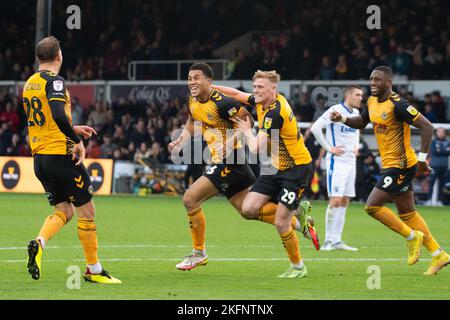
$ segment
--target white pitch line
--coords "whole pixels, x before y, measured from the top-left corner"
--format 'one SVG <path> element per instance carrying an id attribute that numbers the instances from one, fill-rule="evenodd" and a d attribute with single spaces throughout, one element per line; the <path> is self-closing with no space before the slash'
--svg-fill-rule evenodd
<path id="1" fill-rule="evenodd" d="M 192 245 L 178 245 L 156 244 L 131 244 L 129 245 L 100 245 L 100 248 L 192 248 Z M 268 245 L 207 245 L 208 248 L 278 248 L 279 245 L 266 244 Z M 404 246 L 359 246 L 359 248 L 366 249 L 374 249 L 378 248 L 385 249 L 402 249 L 407 248 Z M 46 246 L 45 250 L 50 249 L 59 249 L 78 248 L 82 248 L 78 244 L 73 246 Z M 22 246 L 0 247 L 0 251 L 15 250 L 26 250 L 26 245 Z M 300 248 L 314 248 L 314 246 L 310 245 L 300 245 Z"/>
<path id="2" fill-rule="evenodd" d="M 404 258 L 337 258 L 311 258 L 309 259 L 302 259 L 305 261 L 324 261 L 359 262 L 396 261 L 404 261 Z M 168 262 L 173 261 L 179 261 L 181 258 L 112 258 L 108 259 L 101 259 L 102 262 L 124 262 L 147 261 L 159 261 L 157 262 L 166 261 Z M 229 262 L 238 261 L 242 262 L 249 261 L 287 261 L 287 258 L 209 258 L 208 261 L 231 261 Z M 84 259 L 52 259 L 50 260 L 44 260 L 47 262 L 84 262 Z M 26 262 L 25 258 L 20 260 L 0 260 L 0 263 L 24 263 Z M 431 259 L 420 259 L 423 261 L 431 261 Z"/>

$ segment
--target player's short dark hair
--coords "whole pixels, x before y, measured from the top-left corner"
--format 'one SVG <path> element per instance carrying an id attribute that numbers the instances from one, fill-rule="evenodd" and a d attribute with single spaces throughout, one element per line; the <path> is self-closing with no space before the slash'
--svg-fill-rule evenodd
<path id="1" fill-rule="evenodd" d="M 344 88 L 344 97 L 348 93 L 354 90 L 362 90 L 362 87 L 357 85 L 349 85 Z"/>
<path id="2" fill-rule="evenodd" d="M 41 40 L 36 46 L 36 57 L 38 58 L 39 62 L 50 62 L 55 60 L 60 50 L 61 50 L 59 42 L 54 36 L 50 36 Z"/>
<path id="3" fill-rule="evenodd" d="M 204 75 L 208 78 L 213 79 L 213 71 L 212 67 L 208 64 L 203 62 L 200 62 L 192 64 L 189 70 L 191 71 L 194 70 L 198 70 L 202 71 Z"/>
<path id="4" fill-rule="evenodd" d="M 394 74 L 391 68 L 387 66 L 379 66 L 374 69 L 374 70 L 383 72 L 389 79 L 393 79 L 394 75 Z"/>

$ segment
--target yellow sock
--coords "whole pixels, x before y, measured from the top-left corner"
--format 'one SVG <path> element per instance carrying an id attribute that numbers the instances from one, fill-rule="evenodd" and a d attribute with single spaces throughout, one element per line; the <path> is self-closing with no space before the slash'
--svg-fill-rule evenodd
<path id="1" fill-rule="evenodd" d="M 274 225 L 275 221 L 275 215 L 277 208 L 277 204 L 276 204 L 272 202 L 267 202 L 260 210 L 258 219 L 261 221 Z M 294 216 L 293 215 L 291 222 L 291 226 L 294 230 L 296 228 L 297 220 L 298 219 Z"/>
<path id="2" fill-rule="evenodd" d="M 395 232 L 401 235 L 406 238 L 411 234 L 412 229 L 401 220 L 393 211 L 388 208 L 384 206 L 383 207 L 379 206 L 366 206 L 365 209 L 368 214 L 382 223 L 388 227 Z"/>
<path id="3" fill-rule="evenodd" d="M 411 212 L 400 215 L 401 220 L 405 222 L 408 226 L 415 230 L 418 230 L 424 233 L 424 238 L 423 243 L 427 250 L 432 253 L 439 249 L 440 247 L 439 245 L 432 235 L 426 223 L 420 214 L 416 210 Z"/>
<path id="4" fill-rule="evenodd" d="M 283 245 L 285 248 L 287 252 L 289 259 L 290 260 L 292 264 L 296 264 L 300 263 L 301 259 L 299 247 L 299 242 L 297 237 L 293 229 L 291 227 L 290 230 L 280 235 Z"/>
<path id="5" fill-rule="evenodd" d="M 191 234 L 193 242 L 194 249 L 199 250 L 205 250 L 206 226 L 206 220 L 203 212 L 201 208 L 188 212 L 189 224 L 191 230 Z"/>
<path id="6" fill-rule="evenodd" d="M 45 241 L 47 241 L 53 237 L 67 222 L 67 219 L 64 213 L 60 211 L 57 211 L 47 217 L 39 233 L 38 237 L 42 237 Z"/>
<path id="7" fill-rule="evenodd" d="M 93 219 L 78 218 L 78 236 L 83 248 L 84 253 L 86 260 L 89 265 L 95 264 L 99 262 L 98 255 L 98 243 L 96 229 L 96 225 Z"/>

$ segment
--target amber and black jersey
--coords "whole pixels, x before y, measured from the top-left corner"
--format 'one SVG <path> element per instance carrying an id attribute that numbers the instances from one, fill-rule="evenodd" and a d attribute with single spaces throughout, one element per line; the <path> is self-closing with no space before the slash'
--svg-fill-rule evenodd
<path id="1" fill-rule="evenodd" d="M 37 154 L 60 155 L 71 155 L 73 151 L 74 141 L 65 135 L 59 128 L 52 115 L 50 104 L 51 101 L 59 101 L 64 103 L 64 112 L 70 124 L 72 124 L 70 96 L 65 86 L 65 82 L 63 78 L 49 71 L 39 71 L 30 77 L 25 84 L 23 91 L 23 106 L 26 114 L 30 145 L 33 155 Z"/>
<path id="2" fill-rule="evenodd" d="M 241 107 L 240 103 L 218 91 L 212 90 L 207 101 L 202 102 L 191 96 L 187 96 L 189 112 L 194 121 L 198 121 L 201 122 L 202 133 L 203 137 L 207 144 L 211 154 L 212 163 L 222 163 L 223 154 L 219 154 L 218 149 L 222 149 L 224 153 L 226 150 L 226 139 L 231 137 L 234 123 L 229 119 L 238 113 Z M 238 141 L 234 146 L 234 150 L 238 149 L 242 152 L 242 144 Z"/>
<path id="3" fill-rule="evenodd" d="M 248 103 L 256 107 L 258 124 L 260 131 L 269 137 L 271 142 L 270 150 L 271 150 L 272 165 L 279 170 L 284 170 L 299 165 L 311 163 L 312 158 L 304 143 L 303 138 L 292 110 L 288 102 L 284 96 L 277 94 L 276 99 L 272 102 L 270 106 L 264 109 L 261 104 L 256 104 L 253 94 L 248 98 Z"/>
<path id="4" fill-rule="evenodd" d="M 408 101 L 402 98 L 396 93 L 392 93 L 386 101 L 382 102 L 378 101 L 377 97 L 371 96 L 368 100 L 368 108 L 361 113 L 361 117 L 366 121 L 371 121 L 373 125 L 374 133 L 376 137 L 382 162 L 382 169 L 393 168 L 403 169 L 413 167 L 417 162 L 415 152 L 411 145 L 410 125 L 418 118 L 420 114 L 416 108 L 410 105 Z"/>

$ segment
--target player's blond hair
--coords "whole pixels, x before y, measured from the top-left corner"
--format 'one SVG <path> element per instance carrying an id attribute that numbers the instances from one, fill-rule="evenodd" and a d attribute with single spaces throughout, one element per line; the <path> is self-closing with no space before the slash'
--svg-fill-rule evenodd
<path id="1" fill-rule="evenodd" d="M 267 71 L 257 70 L 254 75 L 252 79 L 255 80 L 258 78 L 263 78 L 267 79 L 272 82 L 276 84 L 277 84 L 280 82 L 281 78 L 279 74 L 274 70 L 270 71 Z"/>

